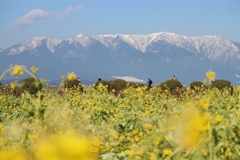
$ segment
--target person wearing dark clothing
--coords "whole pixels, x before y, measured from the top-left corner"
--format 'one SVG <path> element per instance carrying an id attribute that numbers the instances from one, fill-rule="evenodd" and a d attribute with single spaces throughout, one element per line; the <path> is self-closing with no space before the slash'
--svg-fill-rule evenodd
<path id="1" fill-rule="evenodd" d="M 151 79 L 149 78 L 148 77 L 148 82 L 147 82 L 149 87 L 151 88 L 152 83 L 153 83 Z"/>

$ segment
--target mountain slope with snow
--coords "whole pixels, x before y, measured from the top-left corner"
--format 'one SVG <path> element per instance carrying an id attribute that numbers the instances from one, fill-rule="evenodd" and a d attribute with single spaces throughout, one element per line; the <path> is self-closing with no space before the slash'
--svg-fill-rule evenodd
<path id="1" fill-rule="evenodd" d="M 53 38 L 40 37 L 36 37 L 29 39 L 14 46 L 9 48 L 8 54 L 18 54 L 27 50 L 33 50 L 42 45 L 45 40 L 47 44 L 48 49 L 53 53 L 57 47 L 64 41 L 66 41 L 70 44 L 79 44 L 83 47 L 87 47 L 93 43 L 97 41 L 109 48 L 115 49 L 118 43 L 116 42 L 120 40 L 128 44 L 135 49 L 139 51 L 145 53 L 149 51 L 147 49 L 150 44 L 160 41 L 163 41 L 174 46 L 184 49 L 195 54 L 203 54 L 212 60 L 226 60 L 229 58 L 235 58 L 240 59 L 240 51 L 239 46 L 235 45 L 235 43 L 231 41 L 218 36 L 189 37 L 183 36 L 177 34 L 164 32 L 156 33 L 146 35 L 125 35 L 121 34 L 117 35 L 105 35 L 89 36 L 80 34 L 75 37 L 63 39 Z"/>
<path id="2" fill-rule="evenodd" d="M 215 70 L 219 78 L 230 79 L 236 84 L 239 80 L 240 48 L 240 43 L 231 41 L 218 36 L 213 36 L 189 37 L 167 32 L 160 32 L 147 35 L 127 35 L 121 34 L 111 35 L 113 34 L 91 36 L 80 34 L 74 37 L 66 38 L 57 38 L 35 37 L 19 43 L 6 49 L 0 49 L 0 72 L 10 64 L 22 64 L 28 66 L 34 65 L 40 68 L 39 72 L 43 75 L 47 75 L 51 78 L 62 75 L 66 72 L 74 71 L 87 77 L 92 81 L 96 77 L 104 75 L 108 77 L 117 76 L 117 77 L 132 76 L 142 79 L 148 77 L 164 80 L 164 77 L 171 77 L 172 74 L 176 75 L 187 83 L 195 79 L 204 78 L 205 72 L 209 69 Z"/>

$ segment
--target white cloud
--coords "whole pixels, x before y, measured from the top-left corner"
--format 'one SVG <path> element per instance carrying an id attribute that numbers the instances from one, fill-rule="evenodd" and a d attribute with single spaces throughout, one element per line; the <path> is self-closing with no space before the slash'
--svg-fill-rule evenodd
<path id="1" fill-rule="evenodd" d="M 120 79 L 122 79 L 129 82 L 135 82 L 146 83 L 146 81 L 140 79 L 134 78 L 136 77 L 126 76 L 121 77 L 117 76 L 113 76 L 113 78 Z"/>
<path id="2" fill-rule="evenodd" d="M 37 21 L 35 20 L 43 18 L 49 15 L 48 14 L 46 11 L 45 11 L 41 9 L 35 9 L 33 10 L 32 10 L 23 16 L 18 18 L 15 22 L 11 27 L 15 29 L 21 28 L 25 26 L 32 25 L 34 21 Z"/>
<path id="3" fill-rule="evenodd" d="M 73 7 L 69 7 L 67 8 L 63 11 L 58 11 L 50 13 L 53 15 L 53 16 L 61 18 L 69 16 L 80 11 L 80 9 L 81 11 L 83 7 L 81 6 L 79 6 L 75 8 Z"/>
<path id="4" fill-rule="evenodd" d="M 59 18 L 63 18 L 69 16 L 82 10 L 82 7 L 80 6 L 76 6 L 78 7 L 69 7 L 67 8 L 63 11 L 50 11 L 48 12 L 44 10 L 40 9 L 35 9 L 30 11 L 23 16 L 16 19 L 14 24 L 11 25 L 11 28 L 16 29 L 17 29 L 32 25 L 35 22 L 39 20 L 41 20 L 48 17 Z"/>

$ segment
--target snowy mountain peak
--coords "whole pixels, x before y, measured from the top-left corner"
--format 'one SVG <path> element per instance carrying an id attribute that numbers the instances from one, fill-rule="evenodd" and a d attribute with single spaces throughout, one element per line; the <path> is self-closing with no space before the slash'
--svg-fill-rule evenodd
<path id="1" fill-rule="evenodd" d="M 99 35 L 94 36 L 90 36 L 82 34 L 77 35 L 74 37 L 63 39 L 56 38 L 36 37 L 29 39 L 14 46 L 9 48 L 8 54 L 18 54 L 25 51 L 29 50 L 33 51 L 42 45 L 46 44 L 46 47 L 52 52 L 54 52 L 56 47 L 64 41 L 68 41 L 68 43 L 78 48 L 79 46 L 86 47 L 90 46 L 94 42 L 99 42 L 108 48 L 115 50 L 114 49 L 120 44 L 118 43 L 122 41 L 128 44 L 135 49 L 139 51 L 144 53 L 149 52 L 148 47 L 154 43 L 158 44 L 159 41 L 163 41 L 166 45 L 173 46 L 183 49 L 194 54 L 202 54 L 212 60 L 225 60 L 229 58 L 235 58 L 240 59 L 240 50 L 239 46 L 235 43 L 222 37 L 210 35 L 198 37 L 191 37 L 183 36 L 178 34 L 166 32 L 161 32 L 157 33 L 154 33 L 146 35 L 115 34 L 115 35 L 111 34 Z M 159 54 L 161 54 L 162 50 L 155 51 Z"/>
<path id="2" fill-rule="evenodd" d="M 91 42 L 93 42 L 94 39 L 92 37 L 82 34 L 78 34 L 77 36 L 70 38 L 65 39 L 70 43 L 68 44 L 78 44 L 78 43 L 82 45 L 84 47 L 88 46 Z"/>
<path id="3" fill-rule="evenodd" d="M 42 45 L 42 41 L 46 39 L 46 37 L 35 37 L 30 39 L 29 39 L 25 41 L 18 43 L 20 44 L 14 45 L 17 47 L 11 47 L 10 51 L 9 52 L 10 55 L 18 54 L 27 50 L 33 50 L 39 46 Z"/>

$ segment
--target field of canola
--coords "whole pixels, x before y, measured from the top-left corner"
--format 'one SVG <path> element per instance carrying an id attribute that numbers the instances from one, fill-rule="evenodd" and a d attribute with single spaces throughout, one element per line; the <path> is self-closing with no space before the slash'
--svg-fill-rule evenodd
<path id="1" fill-rule="evenodd" d="M 159 87 L 154 87 L 149 90 L 144 87 L 129 87 L 121 93 L 125 96 L 115 96 L 113 91 L 109 93 L 105 86 L 99 85 L 96 90 L 94 86 L 84 87 L 84 92 L 74 89 L 66 89 L 58 88 L 62 92 L 61 96 L 56 90 L 45 88 L 34 97 L 28 94 L 18 98 L 0 93 L 0 160 L 7 160 L 89 160 L 154 160 L 169 159 L 167 160 L 194 159 L 202 160 L 209 159 L 213 160 L 222 159 L 237 160 L 240 156 L 240 87 L 235 86 L 232 97 L 227 90 L 221 92 L 215 89 L 207 90 L 199 88 L 195 91 L 189 88 L 179 97 L 174 97 L 166 90 L 162 91 Z M 36 68 L 32 68 L 30 71 L 20 66 L 15 66 L 5 72 L 11 72 L 16 75 L 20 75 L 24 72 L 28 72 L 31 76 L 35 77 Z M 66 78 L 74 80 L 77 76 L 72 73 Z"/>

